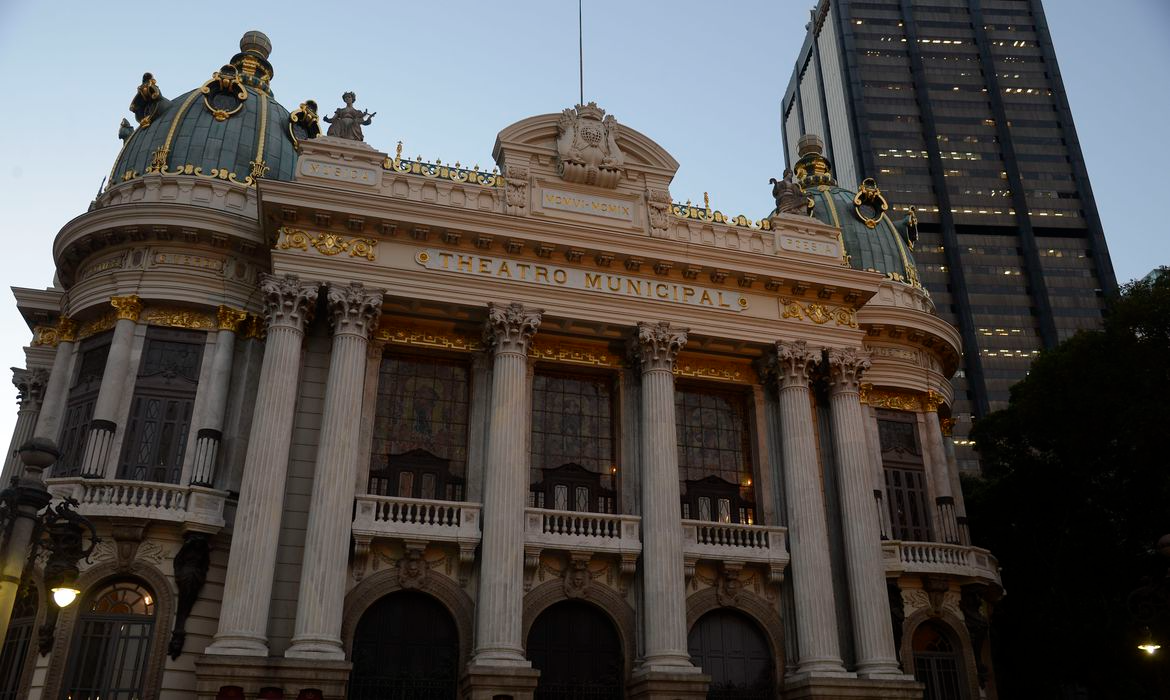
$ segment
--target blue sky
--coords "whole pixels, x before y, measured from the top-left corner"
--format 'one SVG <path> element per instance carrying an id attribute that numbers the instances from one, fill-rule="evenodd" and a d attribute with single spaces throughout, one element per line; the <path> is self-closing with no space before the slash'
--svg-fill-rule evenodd
<path id="1" fill-rule="evenodd" d="M 367 143 L 390 153 L 401 139 L 406 155 L 490 166 L 494 135 L 508 124 L 532 115 L 558 111 L 577 102 L 577 4 L 572 0 L 494 2 L 178 3 L 43 2 L 0 0 L 0 69 L 9 81 L 8 127 L 0 132 L 0 202 L 7 242 L 0 266 L 6 285 L 44 287 L 52 282 L 51 240 L 67 221 L 85 212 L 118 151 L 117 128 L 143 72 L 152 72 L 169 98 L 196 87 L 234 54 L 243 31 L 257 28 L 271 36 L 275 97 L 288 108 L 312 97 L 326 114 L 341 104 L 341 92 L 355 90 L 358 107 L 379 113 L 365 132 Z M 676 200 L 702 201 L 704 191 L 723 213 L 763 217 L 773 208 L 768 180 L 783 170 L 778 111 L 807 23 L 812 0 L 695 2 L 585 0 L 585 97 L 664 146 L 682 164 L 670 191 Z M 1118 279 L 1124 282 L 1170 262 L 1163 179 L 1170 156 L 1164 121 L 1170 107 L 1165 66 L 1170 65 L 1170 4 L 1160 0 L 1048 0 L 1045 8 Z M 30 338 L 9 295 L 0 305 L 0 367 L 24 366 L 21 348 Z M 0 412 L 0 441 L 8 441 L 16 407 Z"/>

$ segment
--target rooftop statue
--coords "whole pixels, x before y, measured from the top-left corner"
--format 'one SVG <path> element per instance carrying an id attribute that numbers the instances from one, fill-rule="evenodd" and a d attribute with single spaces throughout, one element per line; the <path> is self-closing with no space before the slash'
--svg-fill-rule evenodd
<path id="1" fill-rule="evenodd" d="M 133 132 L 133 128 L 127 119 L 123 118 L 119 127 L 118 134 L 118 138 L 125 143 L 129 139 Z"/>
<path id="2" fill-rule="evenodd" d="M 327 132 L 328 136 L 357 141 L 364 141 L 362 126 L 371 124 L 372 118 L 377 115 L 364 110 L 359 111 L 353 106 L 356 96 L 352 91 L 348 91 L 343 94 L 342 98 L 345 103 L 345 107 L 336 109 L 333 117 L 325 116 L 324 120 L 330 124 Z"/>
<path id="3" fill-rule="evenodd" d="M 144 128 L 149 126 L 155 115 L 166 108 L 170 101 L 163 97 L 152 74 L 148 72 L 143 74 L 142 81 L 138 87 L 129 108 L 134 114 L 138 123 Z"/>
<path id="4" fill-rule="evenodd" d="M 772 192 L 775 202 L 775 209 L 772 214 L 807 214 L 809 207 L 808 199 L 800 185 L 795 182 L 792 169 L 786 169 L 781 180 L 770 178 L 769 182 L 773 184 Z"/>

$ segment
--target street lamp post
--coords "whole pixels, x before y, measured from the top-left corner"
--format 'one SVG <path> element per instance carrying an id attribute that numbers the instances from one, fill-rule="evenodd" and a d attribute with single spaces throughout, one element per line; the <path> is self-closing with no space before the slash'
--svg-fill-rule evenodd
<path id="1" fill-rule="evenodd" d="M 45 588 L 50 591 L 56 606 L 47 611 L 46 629 L 41 630 L 42 641 L 47 635 L 50 639 L 58 608 L 68 606 L 77 596 L 78 561 L 89 557 L 99 541 L 93 524 L 75 511 L 76 501 L 67 498 L 51 507 L 52 496 L 46 489 L 42 476 L 44 470 L 55 462 L 59 455 L 53 441 L 43 438 L 33 438 L 17 450 L 24 467 L 23 475 L 13 479 L 12 485 L 0 493 L 0 527 L 4 533 L 0 547 L 0 641 L 6 637 L 13 608 L 23 577 L 43 550 L 48 555 L 44 570 Z M 89 539 L 88 547 L 83 545 L 87 534 Z"/>

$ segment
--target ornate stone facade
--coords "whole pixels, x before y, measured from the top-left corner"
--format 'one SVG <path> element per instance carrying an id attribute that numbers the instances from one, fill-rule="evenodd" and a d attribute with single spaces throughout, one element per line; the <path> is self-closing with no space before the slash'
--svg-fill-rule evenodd
<path id="1" fill-rule="evenodd" d="M 16 291 L 30 328 L 29 366 L 15 371 L 22 398 L 15 444 L 33 436 L 56 441 L 62 454 L 47 476 L 54 495 L 74 498 L 105 539 L 81 576 L 82 596 L 46 633 L 53 649 L 19 660 L 17 694 L 56 696 L 110 679 L 78 676 L 79 621 L 102 625 L 100 596 L 139 596 L 145 653 L 131 680 L 138 695 L 213 700 L 281 689 L 285 697 L 367 697 L 417 681 L 400 668 L 408 657 L 425 664 L 444 697 L 525 699 L 563 685 L 632 698 L 703 698 L 713 682 L 780 697 L 918 697 L 911 642 L 922 621 L 956 626 L 972 688 L 988 676 L 986 622 L 999 585 L 994 557 L 965 540 L 962 498 L 945 436 L 959 339 L 913 283 L 852 268 L 839 228 L 799 214 L 801 184 L 785 180 L 776 217 L 731 220 L 671 202 L 669 186 L 678 164 L 664 149 L 593 104 L 525 119 L 501 130 L 493 155 L 504 174 L 403 158 L 357 141 L 372 115 L 354 110 L 321 137 L 311 100 L 289 116 L 271 100 L 268 39 L 254 32 L 208 90 L 167 102 L 147 75 L 114 180 L 88 212 L 65 224 L 56 241 L 61 289 Z M 189 119 L 244 131 L 263 101 L 281 152 L 265 162 L 254 151 L 222 154 L 225 163 L 264 162 L 253 179 L 188 171 L 155 141 L 159 130 Z M 914 460 L 931 524 L 915 532 L 890 507 L 887 454 Z M 748 641 L 749 653 L 714 646 L 724 633 Z M 593 640 L 565 661 L 566 633 Z"/>

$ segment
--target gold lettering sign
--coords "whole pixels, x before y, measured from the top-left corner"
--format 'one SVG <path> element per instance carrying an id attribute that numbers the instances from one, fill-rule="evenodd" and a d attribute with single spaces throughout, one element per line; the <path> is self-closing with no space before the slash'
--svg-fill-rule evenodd
<path id="1" fill-rule="evenodd" d="M 417 263 L 426 269 L 500 280 L 586 291 L 612 296 L 631 297 L 692 306 L 738 312 L 748 308 L 748 299 L 736 291 L 709 288 L 668 281 L 655 280 L 605 272 L 598 272 L 498 257 L 431 249 L 418 251 L 415 257 Z"/>

